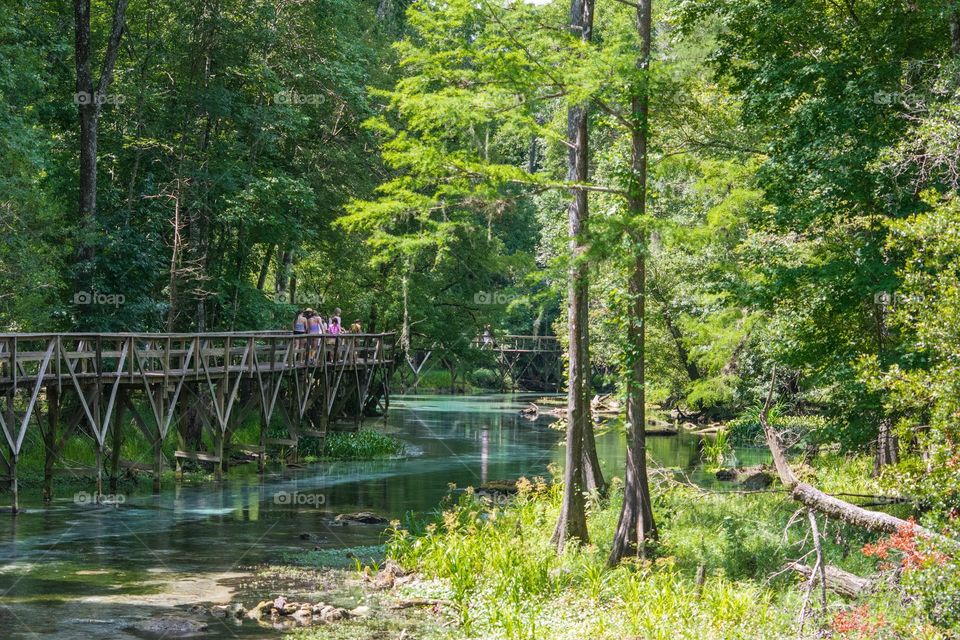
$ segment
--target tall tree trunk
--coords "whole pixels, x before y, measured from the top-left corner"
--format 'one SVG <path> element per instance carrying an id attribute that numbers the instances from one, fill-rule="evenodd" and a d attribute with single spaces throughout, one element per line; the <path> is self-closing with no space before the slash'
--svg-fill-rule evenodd
<path id="1" fill-rule="evenodd" d="M 586 189 L 574 189 L 568 209 L 568 228 L 570 259 L 568 294 L 568 313 L 569 357 L 568 402 L 563 501 L 553 540 L 561 552 L 568 538 L 576 538 L 583 542 L 588 542 L 585 511 L 583 459 L 584 451 L 584 427 L 593 428 L 590 423 L 589 400 L 585 391 L 585 381 L 584 344 L 586 337 L 588 287 L 584 235 L 588 211 Z M 568 107 L 568 181 L 582 183 L 588 179 L 588 110 L 586 104 Z M 571 0 L 571 31 L 586 42 L 591 39 L 594 0 Z"/>
<path id="2" fill-rule="evenodd" d="M 581 300 L 580 323 L 581 336 L 579 365 L 582 383 L 581 390 L 582 422 L 581 433 L 583 440 L 582 454 L 584 483 L 586 491 L 604 493 L 605 484 L 596 448 L 592 410 L 592 397 L 590 347 L 589 333 L 588 264 L 583 264 L 584 293 Z M 582 218 L 585 224 L 588 211 L 585 197 Z M 585 174 L 581 180 L 585 181 L 589 178 Z M 587 167 L 586 159 L 583 166 Z"/>
<path id="3" fill-rule="evenodd" d="M 284 250 L 281 257 L 281 262 L 279 272 L 276 281 L 276 292 L 279 298 L 284 297 L 289 288 L 292 270 L 293 250 L 292 246 Z M 290 302 L 293 302 L 292 297 Z"/>
<path id="4" fill-rule="evenodd" d="M 949 24 L 949 28 L 952 54 L 956 57 L 960 57 L 960 2 L 954 2 L 954 8 L 950 15 Z"/>
<path id="5" fill-rule="evenodd" d="M 270 265 L 276 245 L 272 242 L 267 248 L 262 262 L 257 284 L 257 289 L 261 291 L 264 289 Z"/>
<path id="6" fill-rule="evenodd" d="M 630 213 L 634 227 L 630 232 L 630 245 L 634 251 L 633 268 L 628 287 L 631 303 L 628 337 L 630 376 L 627 387 L 628 440 L 623 503 L 609 559 L 612 566 L 631 553 L 644 555 L 646 541 L 656 538 L 657 532 L 653 516 L 646 464 L 645 437 L 645 327 L 646 260 L 650 234 L 646 226 L 647 155 L 648 143 L 649 89 L 648 75 L 651 45 L 651 22 L 652 0 L 639 0 L 637 8 L 637 30 L 642 43 L 638 62 L 639 78 L 631 99 L 632 123 L 631 182 L 628 194 Z"/>
<path id="7" fill-rule="evenodd" d="M 879 423 L 877 436 L 875 444 L 874 466 L 873 473 L 878 477 L 886 465 L 897 463 L 899 450 L 896 433 L 891 425 L 892 420 L 884 408 L 884 414 Z M 873 311 L 876 330 L 877 352 L 878 360 L 885 365 L 887 358 L 887 346 L 889 342 L 890 335 L 886 320 L 891 310 L 887 305 L 874 305 Z"/>
<path id="8" fill-rule="evenodd" d="M 648 287 L 651 296 L 661 305 L 661 314 L 668 332 L 674 342 L 679 362 L 686 371 L 690 381 L 694 382 L 700 379 L 702 375 L 696 363 L 691 357 L 689 352 L 684 343 L 684 337 L 680 329 L 677 325 L 666 294 L 656 284 Z"/>
<path id="9" fill-rule="evenodd" d="M 169 278 L 169 296 L 170 306 L 167 318 L 167 332 L 174 332 L 178 313 L 178 276 L 182 251 L 182 226 L 180 214 L 180 191 L 178 179 L 176 193 L 173 197 L 174 207 L 173 230 L 173 242 Z"/>
<path id="10" fill-rule="evenodd" d="M 123 30 L 128 0 L 116 0 L 113 9 L 112 25 L 98 80 L 94 81 L 92 74 L 91 27 L 91 0 L 74 0 L 74 19 L 76 86 L 75 101 L 78 107 L 80 131 L 79 168 L 79 218 L 82 231 L 81 245 L 78 251 L 78 267 L 75 282 L 78 290 L 89 288 L 92 282 L 95 248 L 92 242 L 93 228 L 96 218 L 98 125 L 101 106 L 111 82 Z"/>

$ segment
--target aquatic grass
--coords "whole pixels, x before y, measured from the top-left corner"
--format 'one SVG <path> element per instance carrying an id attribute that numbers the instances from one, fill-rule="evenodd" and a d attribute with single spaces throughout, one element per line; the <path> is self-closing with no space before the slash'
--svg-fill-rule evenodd
<path id="1" fill-rule="evenodd" d="M 405 446 L 403 442 L 392 436 L 368 429 L 361 429 L 355 432 L 334 432 L 327 434 L 323 446 L 321 457 L 330 460 L 373 460 L 394 457 L 403 455 L 405 451 Z"/>
<path id="2" fill-rule="evenodd" d="M 721 466 L 732 450 L 732 446 L 728 429 L 720 429 L 713 438 L 705 438 L 703 442 L 703 449 L 702 456 L 703 460 L 713 467 L 717 467 Z"/>

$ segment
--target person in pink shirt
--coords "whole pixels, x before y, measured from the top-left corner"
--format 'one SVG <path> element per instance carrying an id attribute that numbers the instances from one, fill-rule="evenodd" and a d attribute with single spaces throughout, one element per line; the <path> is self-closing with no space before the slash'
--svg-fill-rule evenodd
<path id="1" fill-rule="evenodd" d="M 331 335 L 337 335 L 342 333 L 342 328 L 340 323 L 340 319 L 337 315 L 330 318 L 330 323 L 327 328 L 327 333 Z"/>

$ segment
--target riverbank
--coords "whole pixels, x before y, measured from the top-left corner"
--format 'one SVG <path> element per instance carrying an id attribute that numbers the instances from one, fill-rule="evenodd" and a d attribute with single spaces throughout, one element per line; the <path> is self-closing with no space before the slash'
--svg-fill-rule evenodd
<path id="1" fill-rule="evenodd" d="M 920 597 L 906 597 L 889 581 L 893 574 L 862 551 L 879 537 L 820 519 L 826 564 L 875 580 L 872 592 L 856 600 L 827 592 L 825 608 L 817 591 L 806 604 L 805 579 L 785 567 L 794 560 L 810 564 L 813 545 L 807 520 L 783 493 L 722 493 L 683 484 L 666 474 L 656 474 L 652 482 L 660 539 L 648 560 L 639 559 L 611 569 L 605 565 L 620 505 L 619 489 L 615 487 L 611 501 L 590 500 L 588 515 L 590 543 L 557 555 L 550 541 L 559 508 L 560 486 L 539 479 L 519 482 L 519 492 L 505 505 L 467 490 L 436 519 L 393 529 L 386 555 L 423 578 L 395 588 L 397 598 L 429 599 L 446 603 L 443 610 L 457 620 L 448 637 L 516 638 L 568 640 L 587 638 L 748 638 L 829 637 L 947 638 L 950 631 L 935 626 Z M 817 458 L 809 471 L 833 488 L 870 485 L 862 475 L 867 461 L 857 458 L 845 465 L 835 456 Z M 801 634 L 798 622 L 803 607 L 808 614 Z"/>

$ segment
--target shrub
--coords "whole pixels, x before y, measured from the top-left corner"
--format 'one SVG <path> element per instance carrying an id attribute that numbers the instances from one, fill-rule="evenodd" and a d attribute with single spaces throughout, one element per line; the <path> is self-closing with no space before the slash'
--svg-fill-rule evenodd
<path id="1" fill-rule="evenodd" d="M 498 375 L 493 370 L 486 368 L 478 368 L 471 373 L 471 382 L 474 386 L 486 389 L 497 389 L 500 385 L 500 381 Z"/>
<path id="2" fill-rule="evenodd" d="M 795 446 L 801 446 L 812 443 L 818 443 L 823 441 L 822 435 L 830 429 L 827 419 L 822 416 L 810 415 L 796 416 L 784 415 L 784 406 L 778 403 L 770 409 L 768 417 L 771 425 L 779 431 L 788 433 L 786 441 Z M 732 442 L 739 446 L 765 446 L 765 441 L 763 430 L 759 418 L 762 407 L 758 406 L 751 409 L 728 423 Z"/>

